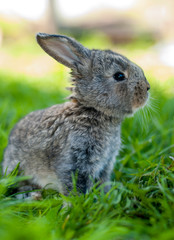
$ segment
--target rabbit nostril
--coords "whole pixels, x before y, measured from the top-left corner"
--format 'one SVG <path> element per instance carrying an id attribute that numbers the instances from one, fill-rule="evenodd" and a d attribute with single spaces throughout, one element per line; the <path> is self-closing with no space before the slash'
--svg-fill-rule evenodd
<path id="1" fill-rule="evenodd" d="M 147 91 L 150 90 L 150 85 L 148 83 L 147 87 Z"/>

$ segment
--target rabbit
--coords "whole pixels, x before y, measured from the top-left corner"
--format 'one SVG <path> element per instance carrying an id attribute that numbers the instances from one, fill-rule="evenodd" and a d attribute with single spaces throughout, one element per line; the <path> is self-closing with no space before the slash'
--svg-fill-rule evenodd
<path id="1" fill-rule="evenodd" d="M 120 133 L 121 123 L 126 116 L 133 115 L 134 112 L 145 105 L 148 98 L 150 86 L 141 68 L 123 56 L 110 50 L 90 50 L 71 37 L 60 35 L 51 35 L 39 32 L 36 36 L 38 43 L 44 51 L 60 63 L 71 69 L 72 80 L 71 95 L 68 101 L 63 104 L 54 105 L 43 110 L 34 111 L 30 113 L 17 123 L 11 132 L 8 144 L 4 152 L 3 167 L 3 173 L 10 173 L 19 162 L 20 164 L 19 170 L 22 174 L 32 177 L 24 184 L 23 189 L 51 188 L 64 195 L 68 195 L 73 190 L 73 184 L 72 175 L 77 176 L 76 183 L 77 192 L 84 194 L 89 191 L 95 182 L 106 185 L 104 190 L 107 192 L 111 186 L 103 183 L 110 182 L 111 174 L 113 170 L 116 157 L 118 155 L 121 143 Z"/>

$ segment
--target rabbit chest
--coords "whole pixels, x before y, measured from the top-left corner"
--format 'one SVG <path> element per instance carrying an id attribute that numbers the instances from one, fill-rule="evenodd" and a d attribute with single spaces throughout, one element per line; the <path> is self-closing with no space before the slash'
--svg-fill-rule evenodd
<path id="1" fill-rule="evenodd" d="M 74 116 L 64 122 L 65 126 L 64 126 L 68 133 L 66 138 L 66 142 L 64 142 L 64 148 L 60 155 L 61 163 L 57 166 L 59 170 L 63 169 L 67 172 L 70 171 L 75 173 L 76 171 L 84 175 L 89 175 L 95 179 L 99 179 L 106 172 L 111 172 L 113 168 L 115 160 L 115 157 L 118 153 L 120 146 L 120 124 L 116 120 L 114 121 L 107 117 L 107 118 L 103 116 L 99 113 L 90 109 L 88 113 L 86 109 L 86 111 L 79 115 Z"/>
<path id="2" fill-rule="evenodd" d="M 69 137 L 73 139 L 73 141 L 70 141 L 70 157 L 72 161 L 73 165 L 73 170 L 79 170 L 83 173 L 91 176 L 95 179 L 99 179 L 102 174 L 107 171 L 112 171 L 115 161 L 115 157 L 118 153 L 120 146 L 120 137 L 118 128 L 114 129 L 112 133 L 104 131 L 102 131 L 98 125 L 97 129 L 92 127 L 86 131 L 83 135 L 76 133 L 74 133 Z"/>

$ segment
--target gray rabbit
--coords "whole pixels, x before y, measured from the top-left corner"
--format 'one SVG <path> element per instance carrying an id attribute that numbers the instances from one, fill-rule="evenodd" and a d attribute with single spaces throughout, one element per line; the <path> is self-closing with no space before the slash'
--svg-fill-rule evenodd
<path id="1" fill-rule="evenodd" d="M 110 176 L 114 166 L 115 158 L 119 151 L 121 142 L 120 137 L 120 128 L 122 120 L 127 116 L 132 114 L 139 108 L 145 105 L 148 98 L 148 91 L 150 87 L 141 68 L 123 56 L 110 50 L 90 50 L 86 48 L 72 38 L 60 35 L 52 35 L 41 33 L 37 35 L 37 40 L 40 46 L 51 56 L 58 61 L 71 69 L 73 87 L 71 88 L 72 94 L 69 102 L 33 112 L 27 115 L 15 125 L 10 135 L 8 145 L 4 152 L 3 171 L 8 173 L 14 169 L 16 165 L 20 162 L 19 170 L 25 175 L 29 175 L 33 177 L 23 187 L 24 190 L 47 187 L 54 189 L 63 194 L 67 195 L 73 189 L 72 178 L 72 174 L 77 175 L 77 188 L 80 193 L 85 193 L 90 190 L 92 184 L 96 181 L 101 184 L 110 181 Z M 109 185 L 105 190 L 109 190 Z"/>

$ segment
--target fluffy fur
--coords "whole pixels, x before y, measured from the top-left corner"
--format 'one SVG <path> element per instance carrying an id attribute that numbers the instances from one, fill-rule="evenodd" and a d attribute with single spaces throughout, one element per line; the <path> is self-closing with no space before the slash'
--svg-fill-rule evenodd
<path id="1" fill-rule="evenodd" d="M 63 194 L 68 194 L 72 189 L 72 174 L 77 174 L 77 187 L 78 191 L 84 193 L 91 188 L 93 182 L 92 180 L 104 183 L 110 180 L 110 176 L 114 166 L 115 158 L 118 153 L 120 146 L 120 129 L 121 123 L 124 117 L 131 114 L 140 107 L 144 105 L 148 97 L 147 91 L 150 87 L 141 68 L 120 54 L 107 50 L 103 51 L 99 50 L 89 50 L 73 39 L 66 36 L 56 35 L 51 35 L 39 33 L 37 36 L 37 40 L 41 47 L 51 56 L 64 65 L 72 69 L 72 78 L 73 86 L 70 101 L 61 105 L 55 105 L 49 108 L 32 112 L 17 123 L 10 135 L 8 145 L 4 152 L 3 171 L 11 172 L 20 161 L 20 169 L 24 175 L 29 175 L 33 178 L 27 183 L 31 188 L 42 187 L 52 188 Z M 126 76 L 124 80 L 119 81 L 114 78 L 114 74 L 120 72 Z"/>

